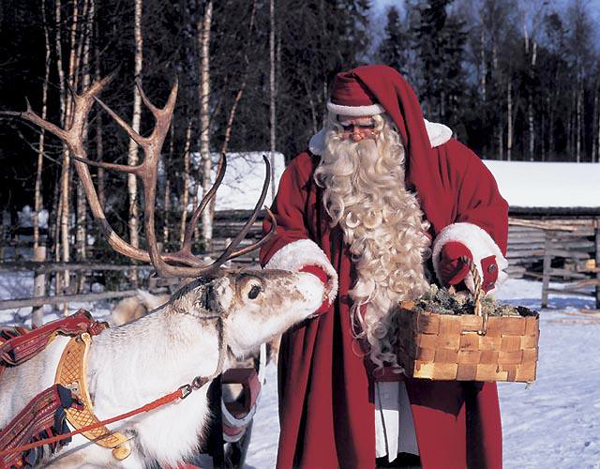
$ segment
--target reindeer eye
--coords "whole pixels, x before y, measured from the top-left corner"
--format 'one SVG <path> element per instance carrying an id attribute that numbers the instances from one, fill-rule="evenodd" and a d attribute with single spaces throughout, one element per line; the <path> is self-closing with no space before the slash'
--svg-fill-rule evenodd
<path id="1" fill-rule="evenodd" d="M 258 285 L 254 285 L 250 290 L 248 293 L 248 298 L 252 299 L 256 299 L 260 293 L 261 291 L 261 287 Z"/>

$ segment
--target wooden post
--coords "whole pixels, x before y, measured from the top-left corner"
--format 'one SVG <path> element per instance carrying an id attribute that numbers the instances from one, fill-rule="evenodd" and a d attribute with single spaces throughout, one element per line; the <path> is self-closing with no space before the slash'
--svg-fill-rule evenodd
<path id="1" fill-rule="evenodd" d="M 595 256 L 596 278 L 597 282 L 595 291 L 596 303 L 596 308 L 600 310 L 600 247 L 600 218 L 596 218 L 594 223 L 595 227 Z"/>
<path id="2" fill-rule="evenodd" d="M 551 254 L 552 242 L 552 232 L 546 229 L 545 234 L 544 256 L 543 261 L 543 271 L 542 276 L 543 282 L 542 287 L 542 291 L 541 308 L 547 308 L 548 304 L 548 292 L 550 277 L 551 262 L 552 258 Z"/>
<path id="3" fill-rule="evenodd" d="M 34 276 L 34 288 L 33 297 L 44 297 L 46 293 L 46 277 L 44 272 L 36 269 Z M 43 306 L 37 306 L 32 308 L 32 327 L 41 327 L 43 324 Z M 46 258 L 46 246 L 39 246 L 34 249 L 34 262 L 44 262 Z"/>

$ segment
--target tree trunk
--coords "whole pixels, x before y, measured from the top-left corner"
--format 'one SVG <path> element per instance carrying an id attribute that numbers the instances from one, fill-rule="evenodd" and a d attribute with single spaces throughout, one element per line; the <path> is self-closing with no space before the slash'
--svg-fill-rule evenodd
<path id="1" fill-rule="evenodd" d="M 56 260 L 61 261 L 68 262 L 69 256 L 68 224 L 69 220 L 69 202 L 70 156 L 66 145 L 63 142 L 62 149 L 62 167 L 60 181 L 59 204 L 57 212 Z M 61 30 L 61 13 L 62 5 L 60 0 L 57 0 L 55 6 L 56 32 L 56 39 L 55 43 L 57 58 L 57 68 L 59 79 L 60 103 L 60 124 L 65 127 L 68 118 L 67 113 L 67 100 L 62 55 L 62 43 L 60 34 Z M 69 271 L 63 271 L 62 276 L 57 273 L 56 280 L 56 294 L 59 295 L 69 286 Z"/>
<path id="2" fill-rule="evenodd" d="M 182 206 L 182 211 L 180 229 L 180 243 L 182 244 L 184 240 L 186 228 L 189 202 L 189 187 L 191 179 L 191 151 L 192 125 L 192 119 L 189 119 L 185 134 L 184 153 L 184 172 L 183 183 Z"/>
<path id="3" fill-rule="evenodd" d="M 275 0 L 270 0 L 270 38 L 269 42 L 270 50 L 270 150 L 271 172 L 271 189 L 272 199 L 274 199 L 276 191 L 275 184 L 275 174 L 274 170 L 275 166 L 276 136 L 276 91 L 275 74 L 276 70 L 275 57 Z"/>
<path id="4" fill-rule="evenodd" d="M 535 143 L 534 111 L 533 108 L 533 97 L 530 90 L 528 98 L 528 121 L 529 143 L 529 157 L 530 161 L 534 161 Z M 529 72 L 531 77 L 532 81 L 535 73 L 534 69 L 536 64 L 537 52 L 537 43 L 533 40 L 532 47 L 532 52 Z"/>
<path id="5" fill-rule="evenodd" d="M 504 160 L 504 131 L 503 133 L 504 128 L 501 122 L 497 127 L 498 129 L 498 135 L 497 139 L 498 145 L 498 155 L 500 160 Z"/>
<path id="6" fill-rule="evenodd" d="M 198 21 L 198 42 L 200 53 L 201 68 L 200 73 L 201 77 L 199 94 L 200 106 L 200 151 L 202 163 L 202 187 L 204 196 L 210 190 L 211 184 L 211 176 L 212 162 L 210 152 L 210 111 L 209 107 L 210 101 L 210 42 L 213 4 L 212 0 L 209 0 L 206 5 L 203 19 Z M 205 250 L 209 251 L 212 238 L 212 215 L 210 210 L 205 210 L 202 214 L 202 238 Z"/>
<path id="7" fill-rule="evenodd" d="M 139 218 L 137 183 L 136 176 L 130 173 L 127 177 L 127 181 L 129 204 L 129 229 L 130 243 L 135 247 L 139 247 L 139 232 L 138 234 Z M 142 0 L 135 0 L 134 31 L 135 50 L 134 69 L 135 80 L 141 80 L 143 64 L 143 46 L 142 23 Z M 141 96 L 137 86 L 134 89 L 134 99 L 132 121 L 132 126 L 133 130 L 139 133 L 141 118 Z M 135 166 L 138 162 L 138 148 L 136 143 L 130 138 L 128 153 L 128 165 Z M 135 284 L 136 275 L 135 271 L 132 271 L 132 279 Z"/>
<path id="8" fill-rule="evenodd" d="M 163 232 L 163 246 L 167 246 L 169 243 L 170 230 L 169 229 L 169 222 L 170 200 L 170 181 L 167 175 L 165 175 L 166 180 L 165 184 L 164 201 L 164 206 L 165 214 Z"/>
<path id="9" fill-rule="evenodd" d="M 512 107 L 512 82 L 509 76 L 507 87 L 507 161 L 511 161 L 512 156 L 513 136 L 513 130 Z"/>
<path id="10" fill-rule="evenodd" d="M 485 29 L 482 25 L 480 35 L 481 48 L 480 55 L 480 85 L 482 100 L 485 104 L 487 98 L 486 69 L 485 41 Z"/>
<path id="11" fill-rule="evenodd" d="M 64 177 L 62 186 L 63 204 L 63 209 L 61 223 L 62 253 L 62 258 L 63 262 L 70 262 L 70 248 L 71 242 L 70 235 L 71 221 L 72 173 L 70 167 L 70 152 L 67 148 L 65 152 L 65 166 Z M 79 2 L 76 0 L 72 0 L 72 20 L 70 28 L 68 71 L 66 78 L 67 87 L 71 90 L 78 91 L 79 62 L 81 49 L 81 41 L 78 41 L 78 28 L 80 20 L 79 13 Z M 65 111 L 65 122 L 67 126 L 70 125 L 73 100 L 72 93 L 67 93 L 65 97 L 66 106 Z M 68 294 L 70 291 L 70 271 L 64 271 L 64 288 Z M 63 314 L 68 315 L 68 304 L 63 304 Z"/>
<path id="12" fill-rule="evenodd" d="M 597 157 L 596 161 L 600 164 L 600 107 L 597 107 L 597 139 L 598 143 L 597 150 Z M 599 84 L 596 89 L 596 95 L 598 98 L 598 94 L 600 90 L 600 81 Z"/>
<path id="13" fill-rule="evenodd" d="M 103 161 L 103 143 L 102 120 L 102 115 L 101 113 L 96 116 L 96 155 L 97 161 Z M 105 207 L 106 198 L 105 191 L 105 169 L 98 167 L 97 172 L 97 177 L 98 195 L 99 201 L 102 207 Z M 94 75 L 96 80 L 101 79 L 100 60 L 99 46 L 97 42 L 94 42 L 94 47 L 95 69 Z"/>
<path id="14" fill-rule="evenodd" d="M 581 162 L 582 136 L 583 95 L 583 88 L 581 80 L 577 89 L 576 108 L 576 120 L 575 124 L 576 128 L 575 130 L 576 140 L 576 162 L 579 163 Z"/>
<path id="15" fill-rule="evenodd" d="M 84 4 L 83 17 L 85 21 L 80 37 L 79 43 L 84 45 L 81 54 L 82 89 L 87 89 L 91 82 L 90 59 L 90 44 L 92 35 L 95 12 L 95 0 L 85 0 Z M 77 261 L 84 261 L 87 257 L 87 207 L 86 198 L 82 183 L 78 177 L 77 186 L 77 198 L 76 202 L 77 210 L 76 247 Z M 82 271 L 77 273 L 78 278 L 77 293 L 84 291 L 86 280 L 86 273 Z M 87 137 L 87 129 L 84 133 Z"/>
<path id="16" fill-rule="evenodd" d="M 37 162 L 35 186 L 34 201 L 33 224 L 33 236 L 34 250 L 40 246 L 39 225 L 39 214 L 43 207 L 42 184 L 43 159 L 45 146 L 45 130 L 42 129 L 40 135 L 38 145 L 39 145 Z M 51 49 L 45 9 L 46 0 L 41 0 L 41 4 L 44 34 L 45 44 L 45 73 L 42 91 L 42 106 L 41 117 L 45 120 L 47 116 L 47 99 L 50 68 L 50 63 Z"/>
<path id="17" fill-rule="evenodd" d="M 591 161 L 593 164 L 596 160 L 596 157 L 598 145 L 598 141 L 597 137 L 594 133 L 594 129 L 598 128 L 597 127 L 598 121 L 598 109 L 599 93 L 598 86 L 595 87 L 594 94 L 593 114 L 592 133 L 592 144 Z"/>

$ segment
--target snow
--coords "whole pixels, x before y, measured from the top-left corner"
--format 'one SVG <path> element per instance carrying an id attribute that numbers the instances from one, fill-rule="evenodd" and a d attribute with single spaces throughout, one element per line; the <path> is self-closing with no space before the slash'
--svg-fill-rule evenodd
<path id="1" fill-rule="evenodd" d="M 490 160 L 484 160 L 484 163 L 494 176 L 498 184 L 501 193 L 511 207 L 600 207 L 600 163 L 566 163 L 552 162 L 548 163 L 532 162 L 514 162 Z"/>
<path id="2" fill-rule="evenodd" d="M 511 207 L 600 207 L 600 163 L 566 163 L 514 162 L 490 160 L 482 160 L 496 179 L 501 193 Z M 264 178 L 263 154 L 269 157 L 269 152 L 247 152 L 243 153 L 228 153 L 228 169 L 217 196 L 216 210 L 237 209 L 252 209 L 259 197 Z M 275 153 L 273 169 L 275 182 L 274 187 L 277 187 L 285 166 L 283 153 Z M 265 205 L 270 205 L 272 201 L 271 188 L 265 200 Z M 214 160 L 218 161 L 218 155 L 214 155 Z"/>
<path id="3" fill-rule="evenodd" d="M 600 313 L 593 311 L 594 303 L 591 298 L 550 295 L 549 308 L 541 312 L 540 352 L 536 382 L 528 387 L 522 383 L 499 383 L 499 390 L 502 413 L 504 444 L 504 468 L 511 469 L 550 467 L 555 468 L 600 468 L 600 354 L 597 349 L 600 344 Z M 272 468 L 275 464 L 279 426 L 277 413 L 276 368 L 271 364 L 266 370 L 267 383 L 263 389 L 253 427 L 250 447 L 245 467 L 261 469 Z M 541 283 L 519 279 L 508 279 L 498 293 L 497 298 L 515 305 L 521 305 L 540 310 Z M 0 297 L 5 299 L 26 296 L 33 286 L 30 273 L 0 275 Z M 28 324 L 30 308 L 10 311 L 0 311 L 0 324 Z M 71 304 L 71 313 L 83 306 L 99 318 L 107 318 L 109 304 L 101 302 L 93 304 Z M 49 312 L 48 320 L 58 318 L 59 312 Z"/>
<path id="4" fill-rule="evenodd" d="M 285 168 L 285 156 L 279 152 L 274 152 L 272 159 L 269 151 L 263 152 L 227 152 L 227 169 L 221 185 L 218 190 L 215 205 L 215 210 L 248 209 L 254 209 L 255 205 L 259 199 L 265 177 L 265 164 L 263 160 L 263 155 L 267 157 L 272 165 L 273 179 L 263 205 L 271 206 L 274 198 L 274 188 L 278 187 L 281 176 Z M 215 153 L 211 155 L 213 162 L 212 180 L 214 181 L 216 177 L 219 154 Z M 194 152 L 192 159 L 195 166 L 200 168 L 201 162 L 200 155 Z M 193 190 L 194 181 L 190 180 L 190 190 Z"/>

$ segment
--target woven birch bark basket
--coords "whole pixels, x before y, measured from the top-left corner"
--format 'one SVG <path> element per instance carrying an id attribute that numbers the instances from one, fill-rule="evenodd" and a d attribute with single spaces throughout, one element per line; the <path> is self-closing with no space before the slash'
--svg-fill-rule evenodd
<path id="1" fill-rule="evenodd" d="M 405 370 L 406 376 L 436 380 L 504 381 L 529 382 L 535 380 L 538 354 L 539 326 L 539 313 L 523 307 L 514 308 L 510 316 L 502 315 L 489 315 L 482 307 L 483 292 L 480 279 L 476 269 L 470 259 L 466 259 L 474 278 L 476 287 L 473 302 L 474 306 L 472 314 L 449 314 L 415 308 L 415 302 L 402 302 L 397 316 L 399 335 L 396 341 L 398 362 Z"/>

